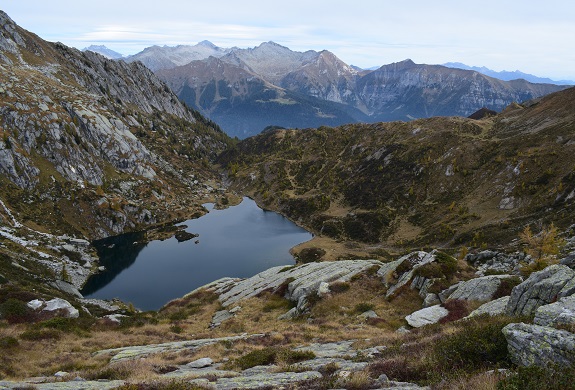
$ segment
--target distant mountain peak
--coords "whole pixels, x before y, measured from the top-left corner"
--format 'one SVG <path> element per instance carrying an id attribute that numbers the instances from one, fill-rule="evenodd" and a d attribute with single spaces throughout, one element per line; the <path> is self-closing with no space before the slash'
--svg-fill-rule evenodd
<path id="1" fill-rule="evenodd" d="M 217 46 L 211 42 L 207 40 L 204 40 L 198 43 L 199 46 L 203 46 L 215 49 L 219 47 Z"/>
<path id="2" fill-rule="evenodd" d="M 561 85 L 575 85 L 575 81 L 569 80 L 553 80 L 549 78 L 540 77 L 517 70 L 513 71 L 495 71 L 484 66 L 479 67 L 475 66 L 471 66 L 458 62 L 449 62 L 442 65 L 451 68 L 457 68 L 467 70 L 472 70 L 481 73 L 485 75 L 505 81 L 509 81 L 513 80 L 522 79 L 532 83 L 541 83 Z"/>
<path id="3" fill-rule="evenodd" d="M 124 57 L 122 54 L 108 48 L 104 45 L 92 45 L 81 50 L 84 51 L 91 51 L 100 54 L 109 59 L 120 59 Z"/>

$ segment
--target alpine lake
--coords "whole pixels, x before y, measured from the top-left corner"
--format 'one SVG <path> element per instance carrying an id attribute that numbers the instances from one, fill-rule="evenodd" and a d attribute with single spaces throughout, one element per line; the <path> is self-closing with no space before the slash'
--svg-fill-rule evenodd
<path id="1" fill-rule="evenodd" d="M 144 233 L 132 233 L 111 237 L 94 242 L 102 265 L 106 269 L 90 277 L 81 292 L 86 298 L 107 299 L 115 298 L 131 303 L 140 310 L 157 310 L 171 300 L 181 297 L 195 289 L 223 277 L 246 278 L 272 267 L 284 265 L 292 265 L 296 262 L 288 250 L 293 247 L 312 238 L 312 234 L 277 213 L 263 210 L 251 199 L 245 197 L 239 205 L 220 210 L 214 209 L 214 205 L 210 203 L 204 205 L 210 212 L 197 219 L 188 220 L 178 225 L 186 225 L 185 231 L 199 236 L 180 242 L 174 237 L 161 241 L 143 242 Z"/>

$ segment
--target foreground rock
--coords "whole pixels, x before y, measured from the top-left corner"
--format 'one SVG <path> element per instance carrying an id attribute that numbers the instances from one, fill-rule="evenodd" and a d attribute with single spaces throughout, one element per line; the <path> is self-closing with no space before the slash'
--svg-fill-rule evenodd
<path id="1" fill-rule="evenodd" d="M 453 299 L 473 301 L 491 301 L 497 291 L 503 280 L 514 276 L 508 275 L 492 275 L 490 276 L 485 276 L 459 283 L 457 289 L 450 294 L 448 299 Z"/>
<path id="2" fill-rule="evenodd" d="M 121 380 L 100 380 L 96 381 L 82 381 L 60 382 L 36 383 L 38 382 L 22 382 L 0 381 L 0 389 L 26 389 L 49 390 L 76 390 L 80 389 L 85 390 L 105 390 L 114 389 L 125 384 L 125 382 Z"/>
<path id="3" fill-rule="evenodd" d="M 572 295 L 575 291 L 575 271 L 564 265 L 552 265 L 541 271 L 532 273 L 527 280 L 513 288 L 506 310 L 506 314 L 519 316 L 524 315 L 533 315 L 537 309 L 541 306 L 552 303 L 558 299 Z"/>
<path id="4" fill-rule="evenodd" d="M 509 295 L 486 303 L 482 305 L 471 313 L 468 317 L 472 317 L 481 315 L 488 314 L 492 316 L 500 315 L 504 314 L 509 300 Z"/>
<path id="5" fill-rule="evenodd" d="M 530 366 L 534 365 L 542 367 L 546 367 L 550 364 L 557 364 L 570 367 L 575 363 L 575 334 L 565 331 L 543 326 L 520 323 L 510 324 L 503 328 L 503 333 L 508 343 L 508 347 L 511 358 L 514 363 L 523 366 Z"/>
<path id="6" fill-rule="evenodd" d="M 257 296 L 267 291 L 272 292 L 277 292 L 285 289 L 284 297 L 297 303 L 294 315 L 304 312 L 307 307 L 307 299 L 309 295 L 318 293 L 321 287 L 325 292 L 325 284 L 330 284 L 336 282 L 347 282 L 356 275 L 365 272 L 373 267 L 379 269 L 384 265 L 381 261 L 369 260 L 345 260 L 333 262 L 310 263 L 294 267 L 275 267 L 262 272 L 250 278 L 241 280 L 233 279 L 222 279 L 204 287 L 217 293 L 223 306 L 227 307 L 241 300 Z"/>
<path id="7" fill-rule="evenodd" d="M 413 327 L 418 328 L 427 325 L 434 324 L 440 321 L 441 319 L 449 314 L 449 311 L 445 308 L 439 305 L 435 305 L 427 308 L 422 309 L 413 313 L 409 315 L 405 318 L 409 325 Z"/>
<path id="8" fill-rule="evenodd" d="M 233 378 L 222 378 L 217 380 L 216 387 L 219 390 L 246 389 L 274 388 L 280 388 L 287 385 L 309 380 L 318 379 L 322 378 L 322 374 L 316 371 L 308 371 L 306 372 L 298 372 L 266 373 L 247 376 L 241 376 Z"/>
<path id="9" fill-rule="evenodd" d="M 112 355 L 110 362 L 115 362 L 136 359 L 159 353 L 168 352 L 176 352 L 183 351 L 192 352 L 202 347 L 220 342 L 245 340 L 247 339 L 264 337 L 264 334 L 254 334 L 252 335 L 246 335 L 209 339 L 202 339 L 155 344 L 117 348 L 97 351 L 94 355 L 96 356 L 103 355 Z"/>
<path id="10" fill-rule="evenodd" d="M 539 307 L 535 314 L 534 323 L 538 325 L 555 327 L 558 325 L 569 325 L 575 323 L 575 295 L 562 298 L 557 302 Z"/>
<path id="11" fill-rule="evenodd" d="M 58 316 L 68 318 L 79 318 L 79 311 L 75 308 L 67 301 L 63 299 L 59 298 L 54 298 L 54 299 L 47 301 L 40 300 L 36 299 L 29 302 L 27 304 L 28 307 L 36 311 L 48 314 L 52 317 Z"/>

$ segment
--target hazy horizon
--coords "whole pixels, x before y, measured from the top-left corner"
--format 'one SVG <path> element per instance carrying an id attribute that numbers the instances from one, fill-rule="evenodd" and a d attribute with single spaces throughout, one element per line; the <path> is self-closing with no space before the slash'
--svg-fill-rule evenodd
<path id="1" fill-rule="evenodd" d="M 152 45 L 173 46 L 181 44 L 191 45 L 207 40 L 221 47 L 255 47 L 263 42 L 272 41 L 296 51 L 329 50 L 347 63 L 365 68 L 411 59 L 416 63 L 435 64 L 459 62 L 472 66 L 483 66 L 498 71 L 519 71 L 557 80 L 575 80 L 575 43 L 568 32 L 575 31 L 575 3 L 553 0 L 546 2 L 544 8 L 540 2 L 525 1 L 518 5 L 486 0 L 479 5 L 446 0 L 438 4 L 420 0 L 399 4 L 390 1 L 372 0 L 362 2 L 361 6 L 324 1 L 306 2 L 299 0 L 283 3 L 249 0 L 239 3 L 227 0 L 194 4 L 180 0 L 167 0 L 161 3 L 129 0 L 120 3 L 104 0 L 97 3 L 69 2 L 62 0 L 46 2 L 33 0 L 25 2 L 8 2 L 1 8 L 19 25 L 49 41 L 57 41 L 80 49 L 93 45 L 103 45 L 124 55 L 135 54 Z"/>

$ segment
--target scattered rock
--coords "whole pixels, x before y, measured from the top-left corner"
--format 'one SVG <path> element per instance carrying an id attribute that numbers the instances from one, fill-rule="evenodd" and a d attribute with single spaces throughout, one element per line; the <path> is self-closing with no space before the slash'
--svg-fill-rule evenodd
<path id="1" fill-rule="evenodd" d="M 562 298 L 557 302 L 539 307 L 535 313 L 534 323 L 538 325 L 555 327 L 558 325 L 567 325 L 575 323 L 575 295 L 570 295 L 572 296 Z"/>
<path id="2" fill-rule="evenodd" d="M 319 379 L 323 377 L 318 371 L 297 372 L 268 373 L 248 376 L 243 376 L 232 378 L 219 378 L 216 383 L 218 390 L 245 389 L 272 388 L 280 388 L 284 386 L 308 380 Z"/>
<path id="3" fill-rule="evenodd" d="M 424 308 L 440 304 L 441 302 L 438 295 L 433 293 L 427 293 L 424 299 L 423 306 Z"/>
<path id="4" fill-rule="evenodd" d="M 513 288 L 506 310 L 507 315 L 533 315 L 539 307 L 553 302 L 560 298 L 572 295 L 575 291 L 575 271 L 564 265 L 552 265 L 542 270 L 531 274 L 528 279 Z"/>
<path id="5" fill-rule="evenodd" d="M 50 283 L 50 286 L 51 285 L 59 290 L 79 298 L 83 298 L 83 296 L 75 286 L 65 281 L 60 280 L 56 280 L 56 281 Z"/>
<path id="6" fill-rule="evenodd" d="M 0 389 L 25 389 L 29 388 L 39 390 L 76 390 L 80 389 L 85 390 L 108 390 L 115 389 L 125 384 L 125 381 L 121 380 L 99 380 L 95 381 L 84 381 L 80 384 L 78 381 L 45 383 L 37 383 L 26 381 L 27 382 L 22 382 L 0 381 Z"/>
<path id="7" fill-rule="evenodd" d="M 190 233 L 184 230 L 178 230 L 174 235 L 174 236 L 178 242 L 184 242 L 195 238 L 199 236 L 200 235 L 196 234 Z"/>
<path id="8" fill-rule="evenodd" d="M 397 260 L 398 264 L 394 271 L 395 272 L 400 265 L 403 266 L 407 264 L 408 271 L 401 274 L 397 283 L 390 287 L 387 292 L 385 296 L 389 297 L 395 293 L 399 289 L 410 282 L 412 279 L 416 270 L 424 265 L 435 261 L 435 255 L 436 251 L 435 250 L 429 253 L 421 251 L 411 253 Z"/>
<path id="9" fill-rule="evenodd" d="M 372 310 L 370 310 L 358 315 L 359 318 L 367 319 L 370 318 L 379 318 L 379 316 Z"/>
<path id="10" fill-rule="evenodd" d="M 504 314 L 510 297 L 506 296 L 486 303 L 482 305 L 474 311 L 470 313 L 468 317 L 479 316 L 479 315 L 488 314 L 492 316 Z"/>
<path id="11" fill-rule="evenodd" d="M 27 306 L 32 309 L 34 310 L 38 310 L 39 309 L 44 305 L 44 301 L 37 299 L 36 299 L 27 303 Z"/>
<path id="12" fill-rule="evenodd" d="M 63 299 L 59 298 L 55 298 L 46 302 L 45 307 L 41 310 L 44 311 L 52 312 L 59 311 L 64 311 L 64 317 L 71 318 L 79 318 L 79 311 L 75 308 L 67 301 Z"/>
<path id="13" fill-rule="evenodd" d="M 427 308 L 422 309 L 411 314 L 405 317 L 406 320 L 411 327 L 418 328 L 427 325 L 437 323 L 442 318 L 449 314 L 448 310 L 443 307 L 439 305 L 435 305 Z"/>
<path id="14" fill-rule="evenodd" d="M 187 364 L 188 367 L 193 368 L 202 368 L 210 366 L 213 364 L 213 360 L 210 358 L 201 358 Z"/>
<path id="15" fill-rule="evenodd" d="M 464 282 L 460 282 L 455 290 L 448 297 L 449 300 L 455 299 L 473 301 L 491 301 L 493 298 L 503 279 L 514 277 L 510 275 L 492 275 L 490 276 L 485 276 L 469 280 Z"/>
<path id="16" fill-rule="evenodd" d="M 356 349 L 352 348 L 352 344 L 356 341 L 352 340 L 330 343 L 321 344 L 319 343 L 312 344 L 295 348 L 296 351 L 310 351 L 314 353 L 316 357 L 321 358 L 328 357 L 333 358 L 338 357 L 355 356 L 357 353 Z"/>
<path id="17" fill-rule="evenodd" d="M 530 260 L 523 252 L 517 252 L 510 254 L 488 250 L 486 250 L 475 254 L 468 254 L 465 258 L 465 260 L 476 268 L 478 274 L 483 276 L 488 271 L 497 272 L 507 274 L 518 274 L 520 263 Z"/>
<path id="18" fill-rule="evenodd" d="M 253 334 L 251 335 L 245 335 L 217 338 L 192 340 L 172 342 L 157 344 L 124 347 L 111 349 L 101 350 L 94 353 L 95 356 L 106 355 L 113 355 L 109 362 L 115 362 L 127 360 L 132 360 L 159 353 L 168 352 L 178 352 L 183 351 L 192 352 L 202 347 L 220 342 L 246 340 L 254 338 L 260 338 L 265 336 L 265 334 Z"/>
<path id="19" fill-rule="evenodd" d="M 322 297 L 323 296 L 330 293 L 330 289 L 329 284 L 325 282 L 321 282 L 318 288 L 317 292 L 318 296 Z"/>
<path id="20" fill-rule="evenodd" d="M 38 299 L 28 302 L 27 306 L 36 311 L 41 310 L 43 312 L 51 313 L 54 316 L 59 316 L 69 318 L 79 318 L 79 311 L 75 308 L 67 301 L 63 299 L 59 298 L 55 298 L 51 300 L 46 302 Z"/>
<path id="21" fill-rule="evenodd" d="M 115 324 L 117 325 L 121 324 L 123 318 L 127 318 L 128 316 L 120 314 L 112 314 L 101 317 L 106 320 L 112 322 L 110 323 Z"/>
<path id="22" fill-rule="evenodd" d="M 520 323 L 510 324 L 503 328 L 503 333 L 508 343 L 508 347 L 511 359 L 514 363 L 523 366 L 530 366 L 534 365 L 544 367 L 550 364 L 557 364 L 572 367 L 575 362 L 575 334 L 565 331 L 543 326 Z"/>
<path id="23" fill-rule="evenodd" d="M 236 316 L 230 311 L 226 310 L 222 310 L 217 312 L 213 315 L 212 320 L 210 324 L 210 328 L 214 328 L 219 326 L 225 321 Z"/>

